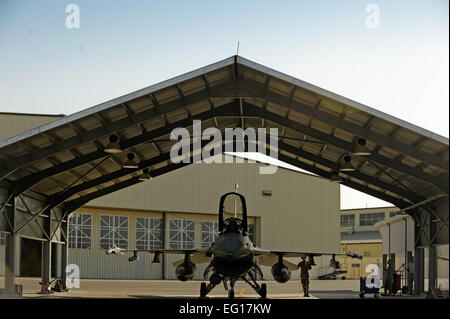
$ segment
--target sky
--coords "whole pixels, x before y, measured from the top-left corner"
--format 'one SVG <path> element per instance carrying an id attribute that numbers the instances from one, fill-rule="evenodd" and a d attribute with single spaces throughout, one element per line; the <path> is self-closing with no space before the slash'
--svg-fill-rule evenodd
<path id="1" fill-rule="evenodd" d="M 449 0 L 328 1 L 324 0 L 312 1 L 206 1 L 109 1 L 1 0 L 0 8 L 0 112 L 18 112 L 68 115 L 112 99 L 234 55 L 239 41 L 239 55 L 379 110 L 444 136 L 449 137 Z M 371 207 L 387 204 L 342 186 L 342 208 Z M 79 28 L 67 28 L 66 23 L 68 4 L 76 4 L 80 11 Z M 378 27 L 368 27 L 367 21 L 373 21 L 374 11 L 365 11 L 370 4 L 376 5 L 378 16 Z"/>

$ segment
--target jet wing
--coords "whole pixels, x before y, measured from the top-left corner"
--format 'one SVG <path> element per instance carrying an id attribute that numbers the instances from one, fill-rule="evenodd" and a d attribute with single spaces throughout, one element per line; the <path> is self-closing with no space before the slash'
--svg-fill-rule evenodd
<path id="1" fill-rule="evenodd" d="M 155 256 L 162 254 L 180 254 L 184 255 L 189 254 L 190 256 L 190 260 L 195 264 L 199 264 L 209 262 L 212 258 L 213 252 L 212 247 L 210 247 L 199 249 L 153 249 L 149 250 L 137 249 L 124 249 L 117 247 L 105 251 L 107 255 L 112 254 L 120 254 L 124 255 L 124 253 L 133 253 L 136 257 L 138 252 L 151 253 L 155 254 Z M 177 266 L 183 262 L 184 258 L 173 263 L 174 266 Z"/>
<path id="2" fill-rule="evenodd" d="M 340 253 L 330 253 L 312 252 L 290 251 L 270 250 L 256 247 L 252 249 L 252 250 L 255 257 L 258 258 L 269 256 L 273 256 L 277 257 L 280 255 L 284 257 L 296 257 L 321 256 L 326 255 L 333 256 L 348 256 L 354 258 L 362 259 L 362 257 L 356 253 L 352 252 L 348 252 L 344 254 Z"/>
<path id="3" fill-rule="evenodd" d="M 258 264 L 260 265 L 267 266 L 271 267 L 272 266 L 278 262 L 278 256 L 274 254 L 268 254 L 266 255 L 260 255 L 256 257 L 254 257 L 258 260 Z M 283 264 L 288 267 L 288 269 L 292 270 L 296 270 L 298 267 L 297 265 L 293 263 L 283 259 Z"/>
<path id="4" fill-rule="evenodd" d="M 209 251 L 202 250 L 201 250 L 193 252 L 190 256 L 190 260 L 195 264 L 209 263 L 213 257 L 212 254 L 211 255 Z M 184 262 L 184 258 L 183 258 L 172 263 L 173 266 L 177 266 L 183 263 Z"/>

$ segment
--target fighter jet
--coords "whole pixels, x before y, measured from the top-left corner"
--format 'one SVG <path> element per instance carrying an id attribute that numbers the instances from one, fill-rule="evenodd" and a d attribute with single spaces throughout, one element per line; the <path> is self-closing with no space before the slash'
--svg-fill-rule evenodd
<path id="1" fill-rule="evenodd" d="M 138 260 L 138 252 L 148 252 L 154 254 L 153 262 L 160 263 L 162 253 L 173 254 L 184 254 L 184 258 L 174 263 L 176 276 L 181 281 L 186 281 L 191 279 L 195 276 L 197 264 L 208 263 L 203 275 L 206 281 L 210 272 L 209 283 L 201 282 L 200 297 L 205 299 L 210 291 L 222 282 L 229 298 L 234 298 L 234 284 L 240 278 L 247 283 L 263 298 L 267 298 L 267 288 L 265 283 L 259 284 L 255 277 L 256 271 L 263 279 L 263 274 L 259 265 L 271 266 L 271 272 L 275 280 L 280 283 L 286 283 L 291 277 L 291 270 L 297 270 L 297 265 L 284 259 L 288 257 L 308 257 L 310 264 L 314 266 L 314 256 L 331 255 L 330 265 L 337 265 L 335 255 L 346 255 L 353 258 L 363 259 L 360 255 L 353 252 L 348 252 L 344 254 L 270 250 L 256 247 L 248 235 L 247 210 L 245 196 L 236 192 L 230 192 L 221 196 L 219 207 L 219 220 L 218 227 L 219 233 L 215 241 L 210 247 L 199 249 L 187 249 L 183 250 L 169 249 L 143 250 L 128 250 L 117 247 L 107 250 L 105 254 L 123 254 L 131 251 L 134 255 L 128 258 L 130 262 Z M 242 206 L 242 219 L 235 217 L 231 217 L 224 220 L 224 203 L 226 198 L 231 195 L 239 196 Z"/>

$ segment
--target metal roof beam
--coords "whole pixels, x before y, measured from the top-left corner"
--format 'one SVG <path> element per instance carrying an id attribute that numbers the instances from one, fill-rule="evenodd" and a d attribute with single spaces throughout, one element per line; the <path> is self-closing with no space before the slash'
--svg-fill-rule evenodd
<path id="1" fill-rule="evenodd" d="M 137 176 L 128 180 L 89 194 L 65 203 L 68 211 L 72 211 L 84 205 L 90 201 L 97 198 L 128 187 L 141 182 Z M 343 184 L 347 186 L 361 191 L 391 203 L 400 208 L 407 207 L 409 204 L 403 201 L 385 194 L 348 180 L 344 179 Z M 313 173 L 328 179 L 331 177 L 332 173 L 322 170 L 282 154 L 279 154 L 279 159 L 296 167 L 307 170 Z M 152 176 L 155 177 L 174 170 L 190 165 L 192 161 L 188 163 L 171 164 L 152 172 Z"/>
<path id="2" fill-rule="evenodd" d="M 114 185 L 70 201 L 66 203 L 68 211 L 72 211 L 94 199 L 111 193 L 124 188 L 131 186 L 140 182 L 138 177 L 134 177 L 122 182 L 118 183 Z M 359 190 L 376 197 L 392 203 L 398 207 L 401 208 L 408 206 L 409 204 L 399 199 L 390 196 L 344 178 L 343 184 L 352 188 Z M 332 173 L 301 162 L 286 155 L 280 154 L 278 159 L 287 163 L 306 170 L 328 179 L 331 178 Z M 188 163 L 170 164 L 162 168 L 152 171 L 152 177 L 154 177 L 188 165 L 192 162 L 193 156 L 191 151 L 190 162 Z M 226 145 L 222 144 L 222 153 L 224 150 Z M 266 151 L 269 149 L 265 146 Z"/>
<path id="3" fill-rule="evenodd" d="M 408 199 L 412 202 L 419 202 L 425 199 L 424 198 L 412 192 L 406 191 L 393 185 L 374 178 L 368 175 L 366 175 L 358 171 L 352 172 L 345 172 L 346 175 L 350 176 L 373 185 L 387 190 L 399 196 L 404 197 Z M 321 157 L 287 144 L 281 141 L 278 144 L 279 149 L 286 151 L 290 153 L 314 162 L 335 171 L 339 171 L 340 165 L 336 163 Z"/>
<path id="4" fill-rule="evenodd" d="M 388 195 L 365 186 L 352 181 L 348 179 L 343 179 L 342 184 L 370 195 L 383 200 L 391 203 L 400 208 L 406 207 L 410 204 L 402 200 Z M 282 161 L 297 167 L 303 169 L 327 179 L 330 179 L 332 175 L 332 172 L 328 172 L 311 165 L 301 162 L 298 160 L 282 154 L 278 154 L 278 160 Z"/>
<path id="5" fill-rule="evenodd" d="M 170 123 L 169 122 L 165 114 L 165 113 L 162 112 L 161 107 L 159 103 L 156 98 L 156 96 L 152 93 L 148 95 L 152 102 L 157 113 L 161 116 L 164 121 L 166 125 Z M 209 92 L 206 93 L 209 94 Z"/>
<path id="6" fill-rule="evenodd" d="M 202 77 L 203 82 L 204 80 L 205 88 L 209 96 L 211 96 L 210 86 L 209 85 L 208 78 L 207 74 L 204 74 Z M 208 101 L 210 104 L 211 108 L 215 108 L 214 104 L 211 97 L 210 99 L 209 97 Z"/>
<path id="7" fill-rule="evenodd" d="M 313 137 L 322 141 L 340 148 L 348 152 L 353 152 L 355 147 L 354 144 L 335 137 L 302 124 L 285 118 L 276 114 L 245 102 L 244 108 L 244 112 L 246 115 L 259 116 L 263 117 L 280 125 L 285 126 Z M 448 180 L 446 181 L 435 176 L 422 172 L 416 170 L 412 167 L 399 163 L 398 163 L 391 159 L 378 154 L 372 154 L 364 158 L 392 168 L 415 177 L 423 181 L 434 185 L 449 194 L 449 189 Z"/>
<path id="8" fill-rule="evenodd" d="M 112 186 L 103 189 L 78 198 L 66 203 L 66 210 L 71 212 L 77 209 L 85 204 L 91 200 L 95 199 L 99 197 L 103 196 L 128 187 L 138 183 L 142 182 L 137 176 L 126 181 L 118 183 Z"/>
<path id="9" fill-rule="evenodd" d="M 330 114 L 297 101 L 290 101 L 289 98 L 269 90 L 270 91 L 265 92 L 265 96 L 268 100 L 281 105 L 288 106 L 298 112 L 314 118 L 328 124 L 339 128 L 343 130 L 361 137 L 365 138 L 378 144 L 390 148 L 427 163 L 440 168 L 449 172 L 449 163 L 442 163 L 440 157 L 418 150 L 413 146 L 397 141 L 393 138 L 380 134 L 348 121 L 343 118 L 336 117 Z M 259 95 L 264 94 L 264 86 L 251 83 L 247 81 L 239 80 L 237 86 L 241 89 L 257 96 Z"/>
<path id="10" fill-rule="evenodd" d="M 184 107 L 184 108 L 188 114 L 188 118 L 192 118 L 192 116 L 187 104 L 186 103 L 184 95 L 181 88 L 180 84 L 177 84 L 176 86 L 179 96 L 180 100 L 181 100 Z M 209 91 L 206 92 L 209 94 L 211 94 L 207 92 Z"/>
<path id="11" fill-rule="evenodd" d="M 50 207 L 54 207 L 59 205 L 64 201 L 76 194 L 85 190 L 96 187 L 103 184 L 134 173 L 151 166 L 156 164 L 170 160 L 170 153 L 166 153 L 150 159 L 140 162 L 138 168 L 131 169 L 127 169 L 123 168 L 95 179 L 83 183 L 75 186 L 69 189 L 68 191 L 55 194 L 50 197 L 51 204 Z"/>
<path id="12" fill-rule="evenodd" d="M 27 177 L 17 180 L 14 184 L 14 191 L 16 195 L 19 195 L 37 183 L 46 178 L 60 173 L 82 165 L 101 158 L 109 156 L 109 155 L 102 151 L 96 151 L 91 153 L 90 153 L 74 159 L 49 168 L 35 173 Z"/>
<path id="13" fill-rule="evenodd" d="M 366 123 L 364 126 L 365 129 L 370 129 L 373 125 L 375 122 L 377 118 L 375 116 L 371 116 L 371 118 Z"/>
<path id="14" fill-rule="evenodd" d="M 140 182 L 139 177 L 134 177 L 122 182 L 118 183 L 114 185 L 103 189 L 99 191 L 94 192 L 76 199 L 66 202 L 66 206 L 68 211 L 72 211 L 80 207 L 90 201 L 97 198 L 111 193 L 124 188 L 131 186 Z M 189 163 L 185 163 L 181 162 L 177 164 L 173 163 L 161 168 L 152 171 L 151 174 L 152 178 L 156 177 L 174 170 L 184 167 L 193 163 L 193 156 L 191 151 L 190 159 Z M 225 146 L 222 142 L 222 154 L 225 149 Z M 210 141 L 203 141 L 202 144 L 206 145 Z"/>
<path id="15" fill-rule="evenodd" d="M 60 173 L 69 169 L 80 166 L 95 160 L 105 157 L 110 155 L 100 150 L 77 157 L 74 159 L 49 168 L 21 179 L 15 182 L 15 193 L 20 194 L 28 189 L 43 179 Z M 127 140 L 120 141 L 120 145 L 123 151 L 124 150 L 140 144 L 145 143 L 152 139 L 160 137 L 170 133 L 174 128 L 192 126 L 192 119 L 184 119 L 154 130 L 132 138 Z M 239 115 L 239 106 L 232 102 L 196 115 L 195 118 L 201 120 L 205 120 L 222 115 Z"/>
<path id="16" fill-rule="evenodd" d="M 146 160 L 139 163 L 138 166 L 140 167 L 133 169 L 120 169 L 114 172 L 75 186 L 65 191 L 55 194 L 50 197 L 50 209 L 57 206 L 74 195 L 83 191 L 100 186 L 100 185 L 116 180 L 125 176 L 133 174 L 145 168 L 161 163 L 171 160 L 171 156 L 170 152 L 168 152 Z M 201 141 L 202 148 L 203 147 L 209 144 L 209 141 Z M 193 142 L 189 146 L 191 151 L 195 145 Z M 204 159 L 210 157 L 210 154 L 209 154 L 202 158 Z M 153 178 L 153 171 L 150 172 Z M 222 147 L 222 151 L 225 149 Z M 192 162 L 192 157 L 190 159 Z"/>

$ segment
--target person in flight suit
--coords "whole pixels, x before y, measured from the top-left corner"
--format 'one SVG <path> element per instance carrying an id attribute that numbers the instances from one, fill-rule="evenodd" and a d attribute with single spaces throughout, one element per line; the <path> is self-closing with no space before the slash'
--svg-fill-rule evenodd
<path id="1" fill-rule="evenodd" d="M 301 284 L 303 289 L 304 295 L 304 297 L 309 297 L 309 271 L 311 267 L 310 263 L 306 260 L 306 257 L 301 257 L 301 261 L 298 265 L 298 269 L 300 269 L 300 274 Z"/>

